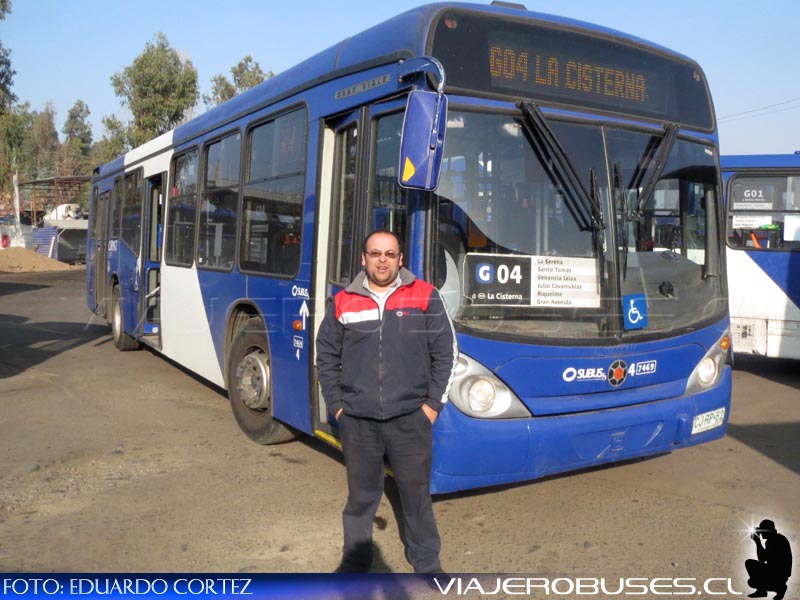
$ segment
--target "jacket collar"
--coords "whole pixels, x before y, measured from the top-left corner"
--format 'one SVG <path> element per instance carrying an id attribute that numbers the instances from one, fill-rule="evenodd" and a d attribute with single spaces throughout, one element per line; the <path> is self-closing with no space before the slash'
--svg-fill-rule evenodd
<path id="1" fill-rule="evenodd" d="M 364 282 L 366 278 L 366 273 L 362 270 L 355 278 L 351 284 L 346 289 L 347 292 L 357 294 L 364 296 L 369 296 L 368 291 L 364 286 Z M 404 267 L 401 267 L 399 272 L 400 284 L 394 291 L 400 287 L 406 286 L 412 284 L 416 278 L 414 274 Z"/>

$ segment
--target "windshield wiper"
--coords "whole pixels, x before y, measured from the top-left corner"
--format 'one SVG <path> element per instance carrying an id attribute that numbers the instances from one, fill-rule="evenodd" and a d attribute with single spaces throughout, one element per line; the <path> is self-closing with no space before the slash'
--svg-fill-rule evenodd
<path id="1" fill-rule="evenodd" d="M 599 199 L 597 194 L 587 192 L 580 179 L 574 166 L 552 130 L 547 123 L 538 105 L 531 102 L 520 101 L 516 104 L 524 116 L 523 123 L 531 141 L 544 166 L 549 169 L 566 194 L 568 208 L 582 232 L 606 228 Z"/>
<path id="2" fill-rule="evenodd" d="M 664 127 L 665 133 L 658 147 L 658 151 L 651 169 L 647 172 L 647 176 L 642 185 L 642 191 L 633 210 L 628 215 L 628 220 L 633 221 L 638 221 L 641 216 L 643 208 L 649 201 L 655 192 L 655 188 L 662 174 L 670 156 L 671 151 L 677 138 L 679 128 L 677 124 L 669 124 Z M 632 189 L 638 188 L 638 184 L 636 188 L 628 186 Z"/>
<path id="3" fill-rule="evenodd" d="M 604 227 L 594 227 L 592 234 L 592 238 L 597 254 L 600 269 L 599 276 L 601 284 L 605 281 L 604 275 L 605 263 L 605 252 L 604 231 Z M 593 205 L 600 206 L 598 182 L 594 169 L 590 169 L 591 198 Z M 600 221 L 602 224 L 602 216 L 600 216 Z"/>
<path id="4" fill-rule="evenodd" d="M 627 208 L 622 187 L 622 168 L 621 163 L 617 162 L 613 167 L 612 181 L 615 206 L 620 208 L 615 208 L 615 213 L 622 215 L 622 229 L 620 233 L 622 252 L 622 280 L 625 281 L 627 276 L 629 241 L 628 221 L 625 217 L 624 209 Z"/>

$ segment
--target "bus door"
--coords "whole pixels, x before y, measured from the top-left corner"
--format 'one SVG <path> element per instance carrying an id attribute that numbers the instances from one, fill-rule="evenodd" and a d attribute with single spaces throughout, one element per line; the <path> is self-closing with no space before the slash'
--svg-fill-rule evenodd
<path id="1" fill-rule="evenodd" d="M 408 241 L 408 194 L 398 186 L 399 147 L 405 101 L 401 99 L 361 109 L 326 122 L 323 133 L 322 166 L 318 213 L 316 278 L 314 282 L 314 297 L 318 315 L 315 323 L 317 328 L 334 295 L 349 285 L 361 271 L 362 242 L 367 233 L 376 229 L 386 229 L 397 233 L 401 239 Z M 335 425 L 329 418 L 324 399 L 317 389 L 315 430 L 330 433 Z M 404 258 L 404 265 L 409 266 L 410 262 Z"/>
<path id="2" fill-rule="evenodd" d="M 317 230 L 316 263 L 314 287 L 314 304 L 316 308 L 315 326 L 317 330 L 335 294 L 349 285 L 360 269 L 360 247 L 361 233 L 365 227 L 364 223 L 366 187 L 364 168 L 366 149 L 361 141 L 365 120 L 366 110 L 362 109 L 326 122 L 323 129 L 319 200 L 317 204 Z M 314 429 L 331 434 L 334 423 L 330 422 L 326 405 L 314 377 L 317 400 L 314 415 Z"/>
<path id="3" fill-rule="evenodd" d="M 166 179 L 166 172 L 147 179 L 144 223 L 143 230 L 143 284 L 140 288 L 140 299 L 141 329 L 140 334 L 159 349 L 161 345 L 160 314 L 160 270 L 162 251 L 164 194 L 164 183 Z"/>
<path id="4" fill-rule="evenodd" d="M 90 217 L 87 234 L 86 257 L 86 282 L 87 304 L 92 312 L 97 312 L 97 305 L 95 277 L 96 277 L 95 266 L 96 243 L 98 232 L 97 222 L 98 214 L 99 190 L 97 186 L 93 185 L 91 189 L 91 193 L 89 203 L 89 213 Z"/>
<path id="5" fill-rule="evenodd" d="M 87 270 L 93 274 L 93 297 L 94 313 L 106 317 L 106 312 L 108 291 L 107 287 L 108 281 L 108 253 L 110 198 L 110 192 L 106 191 L 100 194 L 95 204 L 92 224 L 93 232 L 93 238 L 92 243 L 94 247 L 91 253 L 93 257 L 93 265 L 90 261 L 88 249 L 87 251 Z"/>

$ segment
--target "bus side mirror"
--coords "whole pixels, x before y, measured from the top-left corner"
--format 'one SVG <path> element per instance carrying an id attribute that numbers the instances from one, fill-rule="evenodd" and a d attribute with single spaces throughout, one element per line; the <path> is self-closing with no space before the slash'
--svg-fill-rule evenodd
<path id="1" fill-rule="evenodd" d="M 415 90 L 409 93 L 402 131 L 400 149 L 399 184 L 406 188 L 433 191 L 437 188 L 441 167 L 447 117 L 447 98 L 444 94 L 428 91 Z"/>

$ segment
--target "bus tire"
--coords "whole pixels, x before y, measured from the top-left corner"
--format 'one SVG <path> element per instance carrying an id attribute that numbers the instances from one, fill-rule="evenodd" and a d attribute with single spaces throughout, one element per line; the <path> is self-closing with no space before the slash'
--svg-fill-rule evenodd
<path id="1" fill-rule="evenodd" d="M 261 319 L 251 318 L 237 331 L 232 342 L 228 365 L 228 394 L 234 416 L 242 431 L 252 440 L 260 444 L 270 445 L 290 441 L 295 437 L 292 431 L 273 417 L 273 404 L 271 374 L 271 363 L 266 333 Z"/>
<path id="2" fill-rule="evenodd" d="M 140 346 L 138 341 L 124 331 L 124 315 L 119 286 L 114 286 L 112 292 L 111 322 L 110 322 L 114 346 L 121 351 L 127 351 L 138 350 Z"/>

